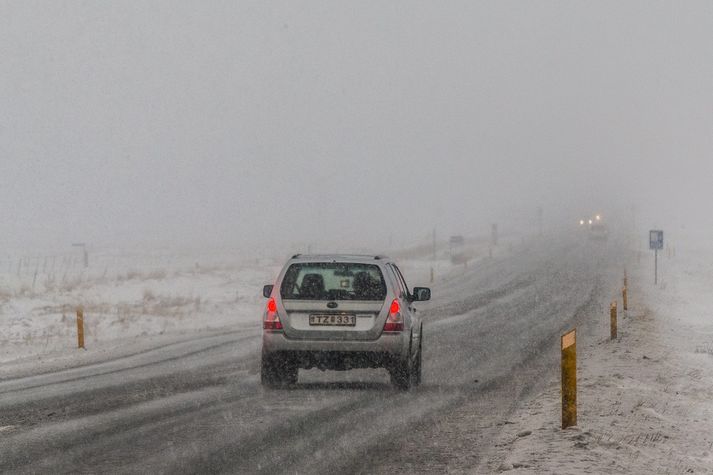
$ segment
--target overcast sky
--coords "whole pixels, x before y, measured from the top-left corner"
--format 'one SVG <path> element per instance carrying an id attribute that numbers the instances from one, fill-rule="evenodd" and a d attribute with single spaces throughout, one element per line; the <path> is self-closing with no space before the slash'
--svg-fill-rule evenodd
<path id="1" fill-rule="evenodd" d="M 637 205 L 644 224 L 679 226 L 698 214 L 708 225 L 713 173 L 713 2 L 471 2 L 297 2 L 167 2 L 17 1 L 0 1 L 0 243 L 42 245 L 84 240 L 96 243 L 245 243 L 384 236 L 427 235 L 434 225 L 444 233 L 467 232 L 544 207 L 549 220 L 564 219 L 594 209 L 618 212 Z"/>

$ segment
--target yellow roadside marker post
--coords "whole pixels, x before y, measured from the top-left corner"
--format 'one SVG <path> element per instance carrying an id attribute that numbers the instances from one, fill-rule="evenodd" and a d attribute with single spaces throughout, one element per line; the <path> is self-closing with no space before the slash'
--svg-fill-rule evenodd
<path id="1" fill-rule="evenodd" d="M 562 429 L 577 425 L 577 401 L 576 378 L 576 328 L 561 336 L 561 363 L 562 385 Z"/>
<path id="2" fill-rule="evenodd" d="M 77 330 L 78 344 L 78 348 L 85 349 L 84 340 L 84 318 L 83 309 L 81 306 L 77 308 Z"/>
<path id="3" fill-rule="evenodd" d="M 610 334 L 611 332 L 610 338 L 613 340 L 617 338 L 617 305 L 616 301 L 611 303 L 610 310 Z"/>

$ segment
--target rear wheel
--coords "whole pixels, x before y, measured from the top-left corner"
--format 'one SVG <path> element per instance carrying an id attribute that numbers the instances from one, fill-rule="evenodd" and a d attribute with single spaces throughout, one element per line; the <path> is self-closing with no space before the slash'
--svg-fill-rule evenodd
<path id="1" fill-rule="evenodd" d="M 399 389 L 403 390 L 407 390 L 411 387 L 412 381 L 412 368 L 409 357 L 404 361 L 398 361 L 392 364 L 389 370 L 392 384 Z"/>
<path id="2" fill-rule="evenodd" d="M 399 389 L 404 390 L 409 390 L 414 382 L 414 372 L 415 366 L 412 362 L 412 357 L 414 349 L 412 347 L 412 338 L 409 347 L 409 352 L 405 359 L 399 359 L 393 362 L 389 368 L 390 375 L 392 384 Z"/>
<path id="3" fill-rule="evenodd" d="M 413 377 L 413 382 L 414 386 L 420 385 L 422 381 L 422 352 L 423 330 L 421 326 L 419 337 L 419 343 L 418 352 L 416 360 L 414 364 Z"/>
<path id="4" fill-rule="evenodd" d="M 263 354 L 261 364 L 261 382 L 263 386 L 274 388 L 284 387 L 290 385 L 296 384 L 298 379 L 298 369 L 297 365 L 287 360 L 286 358 L 275 355 L 267 355 Z"/>

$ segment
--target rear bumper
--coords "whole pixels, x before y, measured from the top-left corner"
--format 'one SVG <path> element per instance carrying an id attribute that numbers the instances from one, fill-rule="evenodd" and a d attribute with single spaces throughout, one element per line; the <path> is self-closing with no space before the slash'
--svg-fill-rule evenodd
<path id="1" fill-rule="evenodd" d="M 409 349 L 409 333 L 382 334 L 377 340 L 366 341 L 304 340 L 289 339 L 281 332 L 263 331 L 262 355 L 278 354 L 282 357 L 293 361 L 301 368 L 342 369 L 379 367 L 386 366 L 396 360 L 401 360 L 407 357 Z"/>

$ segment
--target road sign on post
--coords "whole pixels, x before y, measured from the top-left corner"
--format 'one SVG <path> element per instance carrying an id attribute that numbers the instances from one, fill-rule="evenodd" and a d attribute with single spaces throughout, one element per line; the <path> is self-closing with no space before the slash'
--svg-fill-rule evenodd
<path id="1" fill-rule="evenodd" d="M 651 230 L 649 235 L 650 239 L 650 249 L 654 250 L 655 254 L 655 284 L 657 284 L 658 265 L 657 264 L 658 259 L 657 258 L 658 250 L 662 250 L 664 247 L 664 236 L 662 230 Z"/>
<path id="2" fill-rule="evenodd" d="M 664 238 L 662 230 L 650 230 L 650 249 L 655 250 L 659 250 L 663 249 Z"/>

